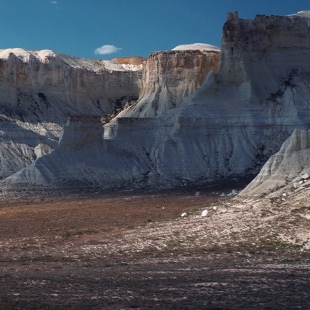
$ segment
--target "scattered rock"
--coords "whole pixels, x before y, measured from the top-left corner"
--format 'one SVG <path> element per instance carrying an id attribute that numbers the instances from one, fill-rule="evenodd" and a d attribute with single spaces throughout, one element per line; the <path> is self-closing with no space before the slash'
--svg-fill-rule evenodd
<path id="1" fill-rule="evenodd" d="M 202 217 L 206 217 L 208 214 L 208 210 L 203 210 L 201 214 Z"/>

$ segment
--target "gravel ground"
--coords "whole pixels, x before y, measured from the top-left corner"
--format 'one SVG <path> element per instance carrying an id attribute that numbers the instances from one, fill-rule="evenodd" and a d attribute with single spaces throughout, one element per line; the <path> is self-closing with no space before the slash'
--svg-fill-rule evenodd
<path id="1" fill-rule="evenodd" d="M 0 201 L 0 309 L 310 309 L 310 279 L 309 226 L 307 199 L 295 205 L 265 198 L 257 201 L 223 198 L 204 192 L 187 191 L 150 194 L 141 193 L 102 195 L 42 198 L 13 199 Z M 201 216 L 203 210 L 208 210 L 207 216 Z"/>

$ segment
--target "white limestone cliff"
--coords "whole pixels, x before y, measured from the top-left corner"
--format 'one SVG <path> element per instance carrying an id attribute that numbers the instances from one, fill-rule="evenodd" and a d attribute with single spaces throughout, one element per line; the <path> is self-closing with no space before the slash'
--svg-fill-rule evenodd
<path id="1" fill-rule="evenodd" d="M 6 177 L 16 172 L 35 160 L 37 156 L 41 156 L 40 145 L 46 145 L 43 154 L 56 147 L 61 130 L 69 115 L 83 114 L 103 116 L 114 113 L 128 102 L 136 100 L 139 96 L 141 86 L 142 64 L 121 63 L 112 61 L 101 61 L 91 60 L 55 53 L 49 50 L 35 51 L 27 51 L 18 48 L 0 50 L 0 115 L 1 119 L 0 128 L 2 134 L 0 138 L 0 178 Z"/>
<path id="2" fill-rule="evenodd" d="M 182 120 L 183 133 L 178 136 L 179 148 L 185 149 L 196 140 L 195 150 L 200 150 L 200 157 L 197 151 L 195 156 L 205 159 L 202 165 L 205 176 L 226 177 L 235 174 L 256 173 L 264 162 L 276 151 L 295 128 L 308 128 L 310 124 L 310 100 L 309 96 L 310 74 L 310 64 L 308 60 L 310 54 L 309 35 L 308 28 L 309 18 L 297 15 L 287 17 L 277 16 L 257 16 L 252 20 L 246 20 L 239 18 L 237 13 L 230 13 L 223 29 L 223 33 L 220 62 L 218 74 L 211 73 L 202 87 L 197 90 L 181 108 L 174 112 L 173 121 Z M 195 124 L 195 131 L 191 128 L 191 124 Z M 205 136 L 205 139 L 198 139 L 199 136 Z M 192 160 L 188 164 L 191 169 Z M 207 164 L 209 169 L 204 168 Z"/>
<path id="3" fill-rule="evenodd" d="M 152 91 L 146 92 L 148 86 L 141 92 L 144 94 L 136 105 L 123 111 L 109 124 L 105 125 L 104 138 L 98 138 L 97 142 L 86 148 L 58 148 L 50 154 L 40 158 L 32 164 L 6 180 L 10 183 L 55 184 L 81 181 L 104 188 L 153 186 L 166 187 L 204 183 L 236 176 L 244 176 L 258 172 L 269 157 L 276 152 L 295 129 L 306 129 L 310 127 L 310 99 L 309 95 L 310 71 L 309 14 L 305 13 L 288 16 L 256 16 L 252 21 L 239 18 L 237 13 L 230 13 L 224 26 L 219 69 L 210 71 L 201 87 L 187 97 L 181 96 L 182 101 L 175 105 L 172 97 L 166 96 L 165 91 L 156 84 L 164 85 L 168 78 L 160 68 L 167 68 L 166 60 L 174 54 L 155 54 L 150 56 L 157 58 L 159 67 L 154 66 L 156 74 L 150 75 L 149 84 L 158 96 Z M 69 139 L 61 140 L 60 145 L 70 144 Z M 181 50 L 173 53 L 183 53 L 184 59 L 189 52 Z M 186 84 L 177 80 L 176 85 Z M 170 88 L 173 84 L 173 79 L 168 84 Z M 151 104 L 158 102 L 158 108 Z M 71 136 L 64 134 L 63 139 Z"/>
<path id="4" fill-rule="evenodd" d="M 98 61 L 58 54 L 48 50 L 38 51 L 27 51 L 20 49 L 0 50 L 0 96 L 1 110 L 6 115 L 20 120 L 29 122 L 58 120 L 65 121 L 68 114 L 99 114 L 103 115 L 113 113 L 116 105 L 126 100 L 136 99 L 140 94 L 142 65 L 128 65 L 115 63 L 111 61 Z"/>
<path id="5" fill-rule="evenodd" d="M 201 86 L 211 70 L 217 72 L 220 53 L 219 48 L 206 44 L 189 44 L 176 47 L 170 51 L 162 51 L 152 53 L 144 64 L 142 83 L 142 90 L 139 98 L 137 102 L 127 110 L 122 112 L 119 116 L 134 117 L 153 117 L 161 115 L 178 106 L 183 102 L 184 98 L 191 94 Z"/>

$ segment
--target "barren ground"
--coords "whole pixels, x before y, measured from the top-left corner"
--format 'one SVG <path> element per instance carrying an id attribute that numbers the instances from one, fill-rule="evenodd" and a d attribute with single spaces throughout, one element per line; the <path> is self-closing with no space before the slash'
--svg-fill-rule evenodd
<path id="1" fill-rule="evenodd" d="M 310 266 L 309 251 L 304 240 L 297 239 L 301 230 L 309 230 L 309 220 L 301 214 L 307 211 L 302 205 L 292 211 L 288 206 L 273 205 L 268 201 L 252 206 L 232 207 L 227 199 L 216 197 L 207 192 L 188 192 L 139 193 L 102 195 L 41 198 L 13 199 L 0 202 L 0 309 L 310 309 Z M 201 217 L 201 210 L 209 210 L 208 217 Z M 293 241 L 286 241 L 285 236 L 292 236 Z M 186 211 L 187 216 L 179 216 Z"/>

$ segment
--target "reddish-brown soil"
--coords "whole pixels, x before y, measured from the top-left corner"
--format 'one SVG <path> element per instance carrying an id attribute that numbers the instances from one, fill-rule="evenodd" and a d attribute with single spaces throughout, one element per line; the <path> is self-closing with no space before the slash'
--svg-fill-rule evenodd
<path id="1" fill-rule="evenodd" d="M 309 257 L 295 249 L 261 248 L 252 248 L 248 246 L 213 247 L 203 246 L 190 235 L 186 247 L 178 247 L 177 242 L 182 240 L 180 232 L 176 233 L 175 228 L 178 224 L 186 225 L 187 218 L 179 216 L 185 212 L 189 216 L 199 213 L 219 199 L 203 193 L 197 196 L 195 192 L 179 193 L 166 192 L 158 194 L 123 194 L 64 197 L 19 199 L 0 202 L 0 309 L 226 309 L 277 309 L 294 308 L 307 309 L 310 304 L 310 284 Z M 162 246 L 160 242 L 165 237 L 155 231 L 162 228 L 167 235 L 172 234 L 175 243 L 167 242 Z M 154 230 L 152 237 L 144 233 L 149 230 Z M 174 230 L 169 230 L 174 224 Z"/>
<path id="2" fill-rule="evenodd" d="M 192 212 L 201 208 L 205 205 L 217 200 L 216 197 L 201 195 L 197 196 L 192 193 L 186 194 L 174 193 L 150 194 L 146 195 L 142 194 L 122 194 L 109 195 L 89 197 L 85 196 L 76 196 L 64 198 L 31 198 L 6 201 L 0 201 L 0 240 L 15 238 L 44 237 L 50 236 L 87 235 L 101 232 L 110 233 L 115 233 L 119 231 L 145 225 L 151 222 L 158 222 L 167 221 L 179 217 L 182 212 Z"/>

